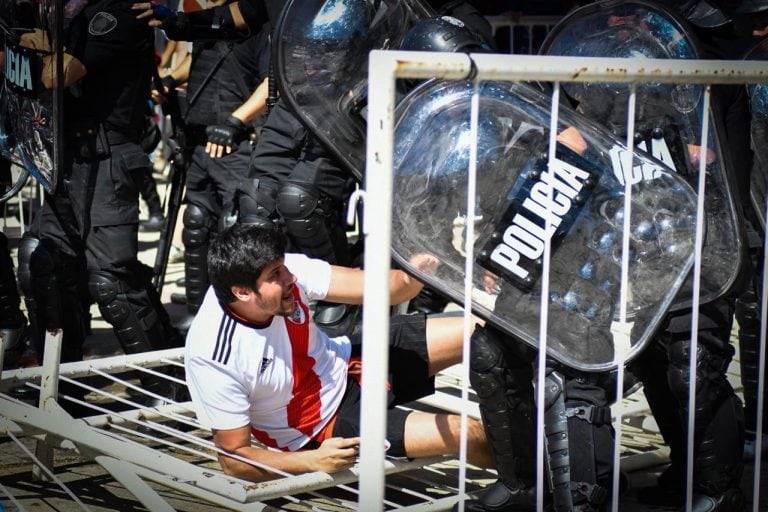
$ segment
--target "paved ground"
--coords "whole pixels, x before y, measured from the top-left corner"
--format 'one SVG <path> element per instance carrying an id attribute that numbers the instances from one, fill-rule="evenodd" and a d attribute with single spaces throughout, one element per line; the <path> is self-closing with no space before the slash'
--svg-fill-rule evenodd
<path id="1" fill-rule="evenodd" d="M 34 439 L 24 438 L 20 446 L 7 436 L 0 438 L 0 510 L 26 510 L 43 512 L 80 510 L 107 511 L 146 510 L 126 488 L 119 484 L 100 466 L 72 451 L 56 451 L 55 465 L 57 478 L 66 484 L 72 495 L 68 495 L 55 483 L 36 480 L 32 475 L 30 458 L 23 449 L 34 450 Z M 405 505 L 415 502 L 414 493 L 440 498 L 447 494 L 445 490 L 455 486 L 457 479 L 456 461 L 449 461 L 388 479 L 387 499 L 398 505 Z M 659 461 L 653 451 L 662 444 L 652 419 L 642 412 L 637 412 L 627 419 L 622 444 L 627 453 L 648 453 L 647 458 Z M 632 489 L 621 499 L 621 510 L 630 512 L 650 510 L 673 510 L 673 508 L 652 507 L 638 503 L 636 495 L 637 489 L 651 484 L 663 465 L 642 463 L 643 456 L 636 455 L 625 460 Z M 312 495 L 299 495 L 298 500 L 280 499 L 269 503 L 276 507 L 293 510 L 348 510 L 355 507 L 357 497 L 342 489 L 320 497 Z M 121 352 L 110 330 L 99 316 L 98 310 L 93 308 L 93 334 L 88 340 L 86 349 L 90 357 L 114 355 Z M 176 510 L 205 512 L 221 509 L 201 502 L 181 493 L 165 489 L 161 493 Z M 183 314 L 183 307 L 170 303 L 170 294 L 181 289 L 174 282 L 183 275 L 182 264 L 175 263 L 169 266 L 163 299 L 172 317 L 177 318 Z M 477 489 L 492 482 L 494 476 L 489 472 L 470 470 L 468 474 L 468 489 Z M 150 265 L 153 261 L 157 234 L 141 234 L 142 259 Z M 14 243 L 19 235 L 18 220 L 12 216 L 6 218 L 5 231 Z M 641 393 L 632 397 L 626 406 L 635 411 L 643 411 L 645 407 Z M 748 464 L 742 487 L 752 496 L 752 465 Z M 733 383 L 738 384 L 737 365 L 734 365 Z M 444 377 L 444 382 L 451 382 L 451 374 Z M 176 456 L 184 457 L 179 451 Z"/>

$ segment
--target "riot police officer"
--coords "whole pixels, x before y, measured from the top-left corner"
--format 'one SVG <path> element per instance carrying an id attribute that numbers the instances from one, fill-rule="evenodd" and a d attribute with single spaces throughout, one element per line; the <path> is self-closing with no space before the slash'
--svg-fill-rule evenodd
<path id="1" fill-rule="evenodd" d="M 179 66 L 163 79 L 165 87 L 172 88 L 182 81 L 187 83 L 184 136 L 189 156 L 186 186 L 186 207 L 183 217 L 183 230 L 186 300 L 188 315 L 177 325 L 184 331 L 196 312 L 208 286 L 206 259 L 208 244 L 232 210 L 238 184 L 247 177 L 256 130 L 263 122 L 263 115 L 266 111 L 270 29 L 268 25 L 255 34 L 232 40 L 194 42 L 192 51 Z"/>
<path id="2" fill-rule="evenodd" d="M 743 88 L 714 86 L 712 90 L 712 115 L 715 122 L 716 143 L 709 150 L 719 155 L 708 161 L 722 177 L 707 188 L 706 201 L 720 195 L 729 209 L 717 218 L 729 218 L 728 236 L 733 237 L 723 247 L 730 256 L 719 261 L 712 257 L 714 245 L 707 245 L 706 257 L 702 258 L 708 277 L 723 276 L 722 281 L 702 287 L 696 333 L 691 330 L 694 317 L 690 301 L 690 286 L 676 300 L 652 343 L 632 364 L 631 369 L 642 382 L 651 410 L 670 451 L 671 466 L 660 476 L 658 486 L 640 492 L 640 499 L 680 506 L 685 498 L 686 470 L 686 425 L 690 400 L 688 394 L 690 378 L 696 381 L 696 405 L 692 447 L 694 461 L 692 511 L 734 511 L 743 509 L 745 499 L 739 487 L 742 472 L 743 420 L 742 406 L 725 374 L 735 351 L 729 340 L 733 315 L 733 295 L 740 292 L 744 276 L 742 230 L 743 213 L 741 207 L 749 170 L 748 120 Z M 624 56 L 626 52 L 664 58 L 705 58 L 714 56 L 710 50 L 719 47 L 713 33 L 691 27 L 673 11 L 651 2 L 610 1 L 582 7 L 560 23 L 560 34 L 547 38 L 556 55 Z M 682 175 L 691 175 L 698 163 L 695 134 L 684 130 L 678 120 L 696 110 L 687 106 L 682 94 L 671 102 L 658 96 L 659 89 L 649 85 L 638 93 L 635 142 L 656 155 L 663 146 L 667 155 L 665 163 Z M 610 126 L 614 134 L 626 136 L 626 96 L 603 88 L 604 94 L 583 92 L 573 89 L 581 112 Z M 708 17 L 708 2 L 670 2 L 695 27 Z M 660 54 L 655 53 L 660 40 L 673 33 L 687 44 L 668 45 Z M 694 336 L 698 345 L 693 376 L 689 375 L 689 358 Z M 591 46 L 575 39 L 587 25 L 591 27 Z M 714 244 L 711 227 L 706 244 Z M 701 98 L 692 95 L 694 108 Z"/>
<path id="3" fill-rule="evenodd" d="M 82 360 L 83 341 L 88 328 L 88 306 L 95 300 L 104 319 L 112 325 L 117 338 L 126 354 L 179 346 L 182 342 L 150 281 L 151 270 L 138 261 L 138 205 L 140 177 L 150 163 L 140 144 L 154 58 L 152 30 L 136 18 L 129 1 L 123 0 L 94 0 L 67 7 L 65 18 L 65 46 L 71 65 L 65 65 L 64 111 L 66 142 L 63 168 L 59 170 L 60 181 L 55 194 L 48 194 L 29 231 L 24 234 L 19 246 L 19 280 L 26 302 L 38 350 L 42 350 L 44 329 L 63 328 L 62 362 Z M 147 375 L 141 382 L 149 392 L 169 396 L 172 388 L 167 380 Z"/>

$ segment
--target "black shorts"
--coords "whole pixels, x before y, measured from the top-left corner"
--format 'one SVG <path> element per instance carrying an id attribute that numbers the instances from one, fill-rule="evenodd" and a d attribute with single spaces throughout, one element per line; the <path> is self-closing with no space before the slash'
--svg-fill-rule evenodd
<path id="1" fill-rule="evenodd" d="M 387 439 L 391 445 L 387 454 L 396 457 L 405 457 L 404 433 L 406 417 L 412 412 L 396 406 L 433 394 L 435 390 L 434 383 L 434 376 L 429 376 L 426 336 L 426 316 L 421 314 L 395 316 L 390 321 L 389 378 L 387 425 Z M 350 375 L 344 397 L 337 412 L 333 433 L 334 437 L 356 437 L 360 435 L 360 404 L 361 394 L 358 380 Z M 359 359 L 361 352 L 361 340 L 358 334 L 352 337 L 352 360 Z"/>

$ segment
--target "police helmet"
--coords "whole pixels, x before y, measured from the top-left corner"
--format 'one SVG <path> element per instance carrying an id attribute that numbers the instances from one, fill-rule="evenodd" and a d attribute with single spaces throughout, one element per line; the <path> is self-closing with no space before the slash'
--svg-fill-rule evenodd
<path id="1" fill-rule="evenodd" d="M 483 42 L 460 20 L 450 16 L 440 16 L 417 21 L 403 38 L 399 49 L 411 51 L 460 52 L 468 53 L 484 51 Z"/>
<path id="2" fill-rule="evenodd" d="M 768 10 L 768 0 L 687 0 L 667 2 L 678 9 L 689 22 L 701 28 L 716 28 L 746 17 Z"/>

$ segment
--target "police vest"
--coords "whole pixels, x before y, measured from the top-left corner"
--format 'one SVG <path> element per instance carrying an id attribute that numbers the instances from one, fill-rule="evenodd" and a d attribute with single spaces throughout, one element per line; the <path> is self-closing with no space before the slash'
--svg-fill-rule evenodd
<path id="1" fill-rule="evenodd" d="M 196 46 L 193 52 L 192 65 L 189 76 L 187 97 L 188 99 L 187 124 L 205 126 L 223 123 L 232 112 L 245 102 L 252 92 L 243 76 L 243 72 L 232 51 L 233 43 L 221 42 Z"/>

